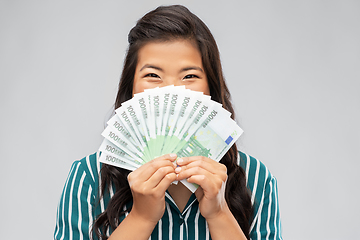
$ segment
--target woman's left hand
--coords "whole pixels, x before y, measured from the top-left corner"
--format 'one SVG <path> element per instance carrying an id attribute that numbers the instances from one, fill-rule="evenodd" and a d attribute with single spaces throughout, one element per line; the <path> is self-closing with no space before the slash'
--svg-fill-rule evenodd
<path id="1" fill-rule="evenodd" d="M 200 187 L 196 190 L 195 194 L 199 202 L 199 208 L 202 216 L 208 220 L 214 218 L 219 214 L 227 210 L 227 204 L 225 200 L 225 188 L 227 177 L 227 170 L 226 166 L 206 157 L 200 156 L 194 157 L 184 157 L 177 160 L 178 167 L 174 170 L 178 175 L 177 180 L 187 179 L 188 183 L 197 183 Z"/>

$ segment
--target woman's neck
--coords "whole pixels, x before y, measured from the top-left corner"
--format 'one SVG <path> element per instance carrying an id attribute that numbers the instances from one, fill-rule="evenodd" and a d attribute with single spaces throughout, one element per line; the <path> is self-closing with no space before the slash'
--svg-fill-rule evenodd
<path id="1" fill-rule="evenodd" d="M 181 213 L 184 209 L 189 199 L 192 194 L 192 192 L 180 182 L 177 183 L 179 184 L 172 184 L 169 186 L 168 191 L 175 202 Z"/>

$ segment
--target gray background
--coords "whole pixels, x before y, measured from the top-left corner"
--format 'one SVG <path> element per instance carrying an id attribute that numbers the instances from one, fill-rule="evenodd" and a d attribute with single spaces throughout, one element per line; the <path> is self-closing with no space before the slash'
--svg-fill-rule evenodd
<path id="1" fill-rule="evenodd" d="M 212 31 L 218 43 L 225 73 L 237 112 L 237 120 L 245 132 L 238 144 L 239 148 L 261 160 L 278 179 L 279 197 L 284 239 L 356 239 L 359 225 L 359 187 L 360 133 L 359 129 L 360 87 L 360 1 L 220 1 L 179 1 L 203 19 Z M 52 239 L 57 203 L 72 162 L 96 151 L 102 140 L 100 136 L 107 115 L 114 101 L 127 42 L 127 32 L 143 14 L 161 4 L 175 3 L 161 1 L 12 1 L 0 0 L 0 107 L 1 111 L 0 138 L 1 160 L 0 176 L 1 198 L 0 210 L 1 216 L 0 225 L 1 239 Z"/>

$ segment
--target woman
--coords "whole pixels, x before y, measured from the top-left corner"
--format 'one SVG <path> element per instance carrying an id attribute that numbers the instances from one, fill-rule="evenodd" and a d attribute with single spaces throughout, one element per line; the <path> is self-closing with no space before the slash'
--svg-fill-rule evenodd
<path id="1" fill-rule="evenodd" d="M 251 157 L 238 151 L 235 144 L 219 162 L 205 157 L 193 157 L 178 159 L 175 164 L 176 155 L 170 153 L 150 161 L 133 172 L 104 164 L 100 165 L 97 160 L 100 153 L 93 154 L 73 164 L 58 207 L 58 217 L 55 233 L 55 239 L 88 239 L 92 237 L 102 239 L 177 239 L 281 239 L 280 219 L 278 207 L 276 181 L 263 164 Z M 184 85 L 189 89 L 202 92 L 221 104 L 234 115 L 229 93 L 223 77 L 219 54 L 215 40 L 206 25 L 186 8 L 176 5 L 156 8 L 139 20 L 128 36 L 129 46 L 114 108 L 120 107 L 123 102 L 129 100 L 135 94 L 150 88 L 172 85 Z M 200 186 L 193 195 L 182 183 L 174 185 L 172 181 L 184 179 Z"/>

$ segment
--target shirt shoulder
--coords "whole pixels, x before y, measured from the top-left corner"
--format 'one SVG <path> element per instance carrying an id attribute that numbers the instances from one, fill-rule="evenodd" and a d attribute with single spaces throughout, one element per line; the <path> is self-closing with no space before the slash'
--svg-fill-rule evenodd
<path id="1" fill-rule="evenodd" d="M 85 185 L 86 185 L 92 189 L 92 192 L 94 192 L 99 184 L 99 177 L 101 165 L 98 159 L 101 153 L 97 152 L 83 158 L 79 160 L 74 161 L 69 172 L 65 185 L 66 188 L 68 184 L 79 187 Z"/>
<path id="2" fill-rule="evenodd" d="M 244 169 L 246 176 L 246 184 L 251 193 L 251 200 L 253 207 L 253 218 L 250 229 L 251 239 L 263 239 L 263 237 L 269 239 L 282 239 L 281 232 L 281 223 L 278 202 L 277 183 L 276 179 L 262 162 L 255 158 L 243 152 L 239 152 L 238 159 L 238 164 Z"/>
<path id="3" fill-rule="evenodd" d="M 96 216 L 94 211 L 97 204 L 97 199 L 96 199 L 98 192 L 99 180 L 100 164 L 98 160 L 99 153 L 95 153 L 73 162 L 63 189 L 58 206 L 56 225 L 54 235 L 54 239 L 89 239 L 91 231 L 91 226 L 93 221 Z"/>
<path id="4" fill-rule="evenodd" d="M 95 185 L 98 185 L 100 172 L 101 167 L 101 163 L 99 162 L 100 152 L 96 152 L 81 159 L 82 160 L 75 161 L 75 163 L 79 164 L 83 172 L 84 171 L 85 172 L 87 176 L 91 177 L 92 180 Z"/>
<path id="5" fill-rule="evenodd" d="M 257 192 L 261 190 L 263 190 L 264 184 L 272 178 L 274 177 L 272 175 L 266 166 L 259 160 L 243 152 L 239 151 L 238 158 L 238 164 L 244 169 L 246 176 L 247 186 L 251 192 Z"/>
<path id="6" fill-rule="evenodd" d="M 94 153 L 89 155 L 79 160 L 74 161 L 71 167 L 70 172 L 68 178 L 83 178 L 87 185 L 89 185 L 92 189 L 93 193 L 94 193 L 98 190 L 100 181 L 99 178 L 100 174 L 101 164 L 98 160 L 100 156 L 100 152 L 96 152 Z"/>

